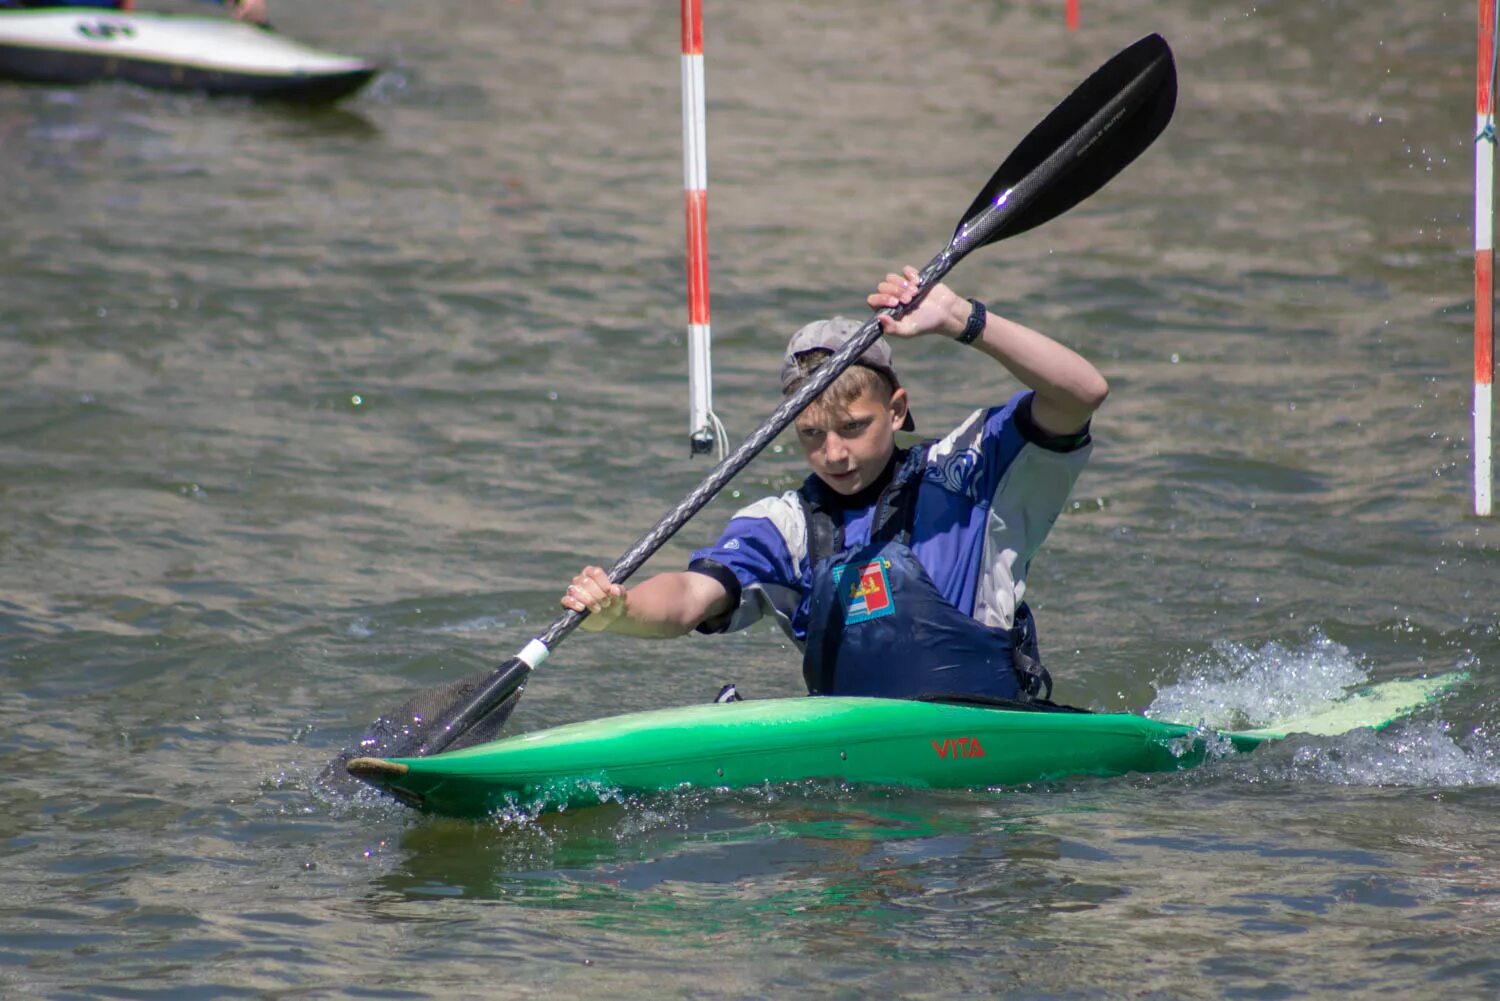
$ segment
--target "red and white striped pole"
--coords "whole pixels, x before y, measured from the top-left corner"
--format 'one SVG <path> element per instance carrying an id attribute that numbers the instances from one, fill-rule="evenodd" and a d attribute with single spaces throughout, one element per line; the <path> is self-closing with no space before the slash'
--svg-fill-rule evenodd
<path id="1" fill-rule="evenodd" d="M 707 221 L 706 123 L 702 37 L 702 0 L 681 0 L 682 66 L 682 97 L 688 312 L 690 417 L 690 447 L 693 455 L 711 452 L 720 436 L 716 434 L 717 420 L 712 411 Z"/>
<path id="2" fill-rule="evenodd" d="M 1493 119 L 1496 11 L 1500 0 L 1478 0 L 1478 44 L 1476 109 L 1474 234 L 1475 238 L 1474 357 L 1473 453 L 1474 457 L 1474 509 L 1477 516 L 1491 515 L 1492 461 L 1493 303 L 1493 238 L 1495 129 Z"/>

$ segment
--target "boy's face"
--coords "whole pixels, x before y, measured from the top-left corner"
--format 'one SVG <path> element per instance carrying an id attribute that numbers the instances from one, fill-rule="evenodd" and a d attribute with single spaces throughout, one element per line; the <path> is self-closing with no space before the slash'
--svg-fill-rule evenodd
<path id="1" fill-rule="evenodd" d="M 906 390 L 896 389 L 887 403 L 868 389 L 846 406 L 822 406 L 816 403 L 797 418 L 795 425 L 798 439 L 810 468 L 826 484 L 841 495 L 851 495 L 872 484 L 884 470 L 894 449 L 894 435 L 905 419 L 907 404 Z"/>

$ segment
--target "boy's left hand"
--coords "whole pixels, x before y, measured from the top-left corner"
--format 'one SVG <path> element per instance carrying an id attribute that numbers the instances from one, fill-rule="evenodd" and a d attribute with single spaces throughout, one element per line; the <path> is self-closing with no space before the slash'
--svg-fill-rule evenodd
<path id="1" fill-rule="evenodd" d="M 242 20 L 257 24 L 265 24 L 267 20 L 267 14 L 265 0 L 229 0 L 229 5 L 232 16 L 238 20 Z"/>
<path id="2" fill-rule="evenodd" d="M 944 284 L 938 283 L 929 292 L 917 308 L 899 320 L 882 315 L 880 320 L 885 336 L 913 337 L 937 333 L 954 338 L 962 333 L 972 306 Z M 867 303 L 875 310 L 902 305 L 911 301 L 917 292 L 918 269 L 908 265 L 901 274 L 890 273 L 877 285 L 877 291 L 867 297 Z"/>

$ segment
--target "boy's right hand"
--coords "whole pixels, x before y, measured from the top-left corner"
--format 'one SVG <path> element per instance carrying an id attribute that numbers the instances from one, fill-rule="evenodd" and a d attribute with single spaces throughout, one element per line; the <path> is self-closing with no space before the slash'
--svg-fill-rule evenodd
<path id="1" fill-rule="evenodd" d="M 263 25 L 267 23 L 267 13 L 265 0 L 230 0 L 229 5 L 233 18 L 256 24 Z"/>
<path id="2" fill-rule="evenodd" d="M 611 582 L 603 569 L 595 566 L 587 566 L 575 577 L 560 601 L 562 606 L 573 611 L 590 613 L 580 624 L 585 629 L 591 631 L 604 631 L 623 616 L 626 606 L 626 590 L 622 585 Z"/>

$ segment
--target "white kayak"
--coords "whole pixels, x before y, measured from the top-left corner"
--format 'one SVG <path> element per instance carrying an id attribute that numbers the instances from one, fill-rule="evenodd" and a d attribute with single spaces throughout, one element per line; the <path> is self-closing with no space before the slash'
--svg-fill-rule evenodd
<path id="1" fill-rule="evenodd" d="M 333 102 L 356 91 L 376 75 L 380 68 L 364 59 L 326 52 L 295 41 L 268 28 L 223 18 L 86 8 L 0 10 L 0 79 L 52 84 L 80 84 L 103 80 L 122 80 L 153 88 L 315 103 Z"/>

